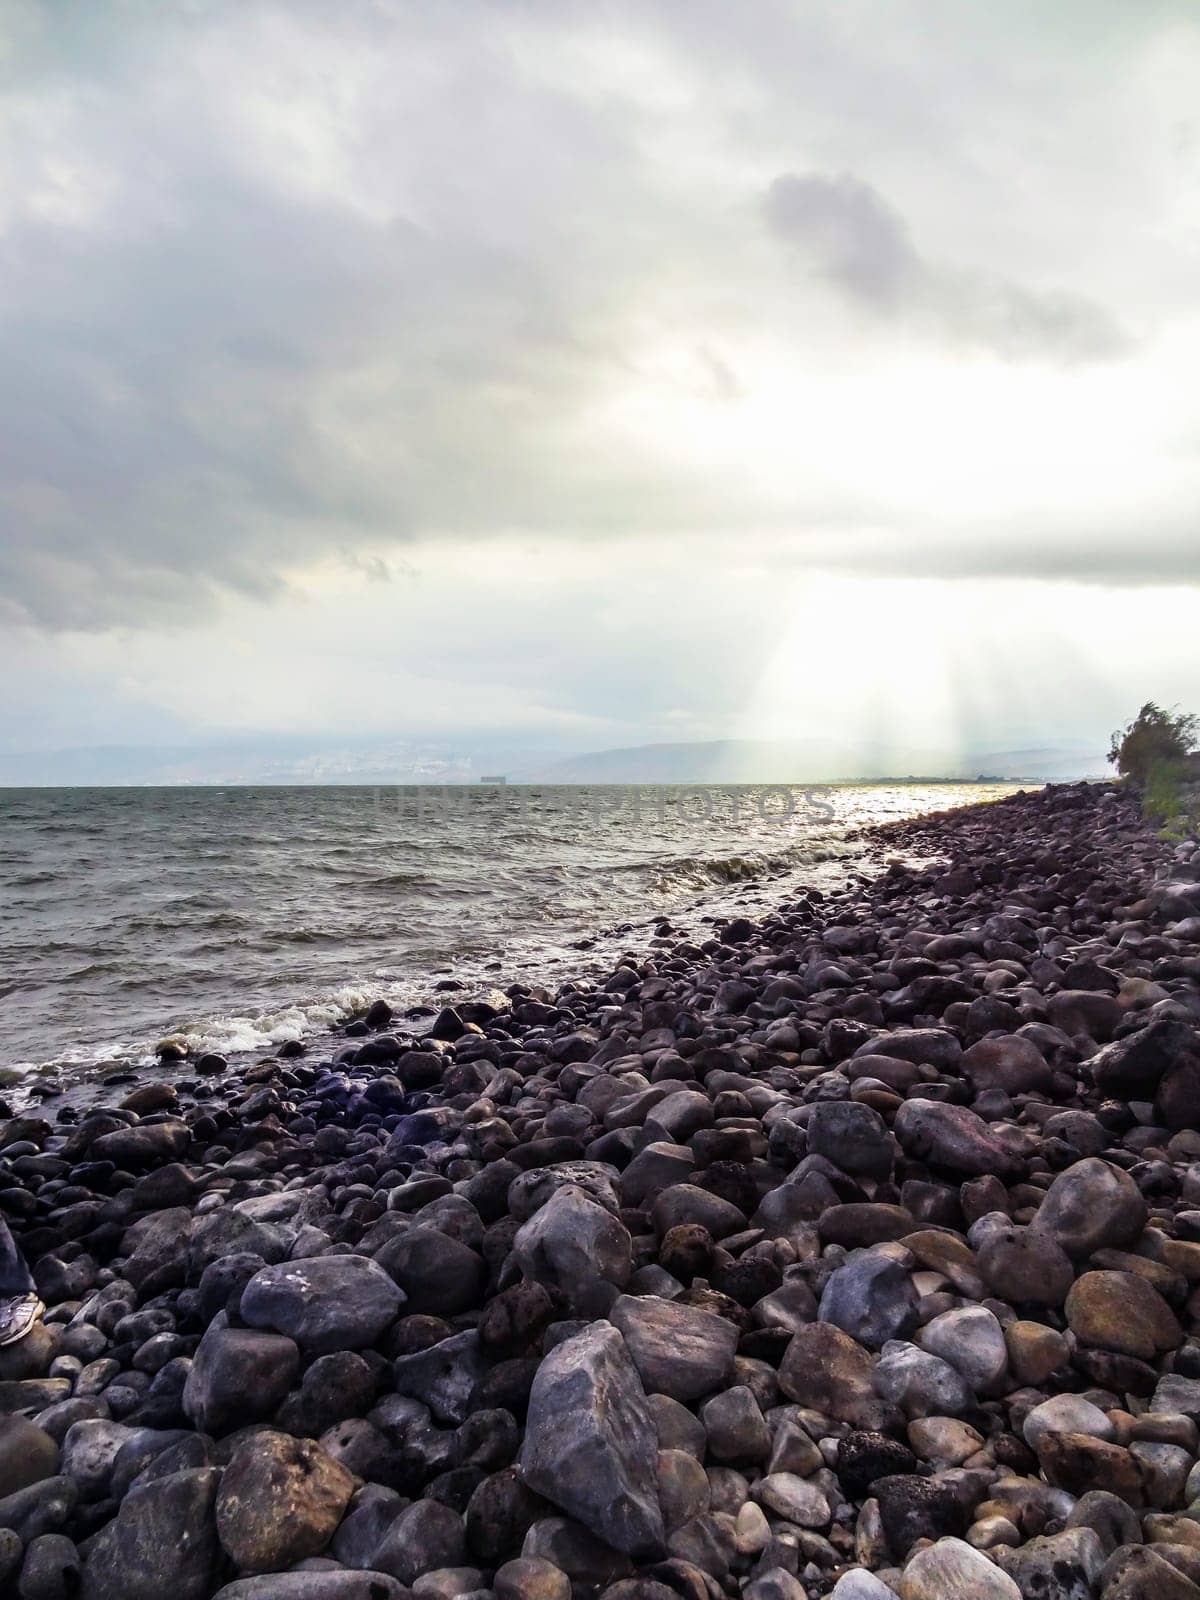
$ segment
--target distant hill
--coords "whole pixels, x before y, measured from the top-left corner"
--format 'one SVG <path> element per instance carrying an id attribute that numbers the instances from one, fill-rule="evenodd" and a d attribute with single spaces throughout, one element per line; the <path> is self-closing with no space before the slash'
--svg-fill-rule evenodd
<path id="1" fill-rule="evenodd" d="M 692 743 L 663 743 L 602 751 L 565 758 L 522 773 L 510 773 L 510 780 L 568 784 L 607 783 L 782 783 L 922 779 L 1054 781 L 1105 775 L 1105 756 L 1084 746 L 1050 746 L 1011 750 L 980 749 L 957 755 L 944 750 L 916 748 L 886 751 L 880 748 L 843 746 L 817 741 L 722 740 Z"/>
<path id="2" fill-rule="evenodd" d="M 1039 782 L 1105 775 L 1104 755 L 1081 745 L 1007 750 L 976 748 L 963 755 L 935 749 L 887 750 L 817 741 L 721 741 L 651 744 L 561 757 L 523 742 L 374 739 L 317 740 L 262 738 L 191 746 L 105 747 L 36 753 L 0 752 L 0 785 L 179 785 L 474 784 L 495 774 L 511 783 L 612 784 L 868 781 L 874 779 L 1011 779 Z"/>

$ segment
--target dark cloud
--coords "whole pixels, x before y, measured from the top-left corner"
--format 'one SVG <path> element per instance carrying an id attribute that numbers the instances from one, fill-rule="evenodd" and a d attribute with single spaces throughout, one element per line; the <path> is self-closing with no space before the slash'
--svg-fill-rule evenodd
<path id="1" fill-rule="evenodd" d="M 1027 193 L 1028 152 L 998 160 L 968 138 L 977 101 L 1007 136 L 1045 119 L 1055 83 L 1030 117 L 1021 91 L 979 60 L 1024 60 L 1040 21 L 986 53 L 950 6 L 915 64 L 897 61 L 839 5 L 762 2 L 752 21 L 726 4 L 462 3 L 453 7 L 227 0 L 189 7 L 11 0 L 0 20 L 0 110 L 7 134 L 0 193 L 0 621 L 63 630 L 182 624 L 213 615 L 231 599 L 277 600 L 297 569 L 332 560 L 362 572 L 403 569 L 404 550 L 448 540 L 540 538 L 546 550 L 631 532 L 669 546 L 700 532 L 743 543 L 781 527 L 815 551 L 861 523 L 901 530 L 920 556 L 920 519 L 868 471 L 874 439 L 854 435 L 851 468 L 793 469 L 791 440 L 761 448 L 792 404 L 779 373 L 774 414 L 746 427 L 772 362 L 805 379 L 886 358 L 920 334 L 948 365 L 975 351 L 1058 375 L 1124 352 L 1122 328 L 1089 291 L 1040 288 L 1043 231 L 1066 266 L 1045 279 L 1089 285 L 1097 256 L 1074 246 L 1059 186 L 1010 234 L 996 220 L 1005 198 Z M 925 187 L 919 242 L 885 194 L 839 168 L 873 173 L 890 194 L 899 168 Z M 997 570 L 1039 571 L 1053 556 L 990 526 Z M 778 177 L 765 193 L 771 238 L 748 226 L 767 181 L 800 148 L 822 172 Z M 828 283 L 871 327 L 824 329 Z M 1141 566 L 1153 539 L 1109 546 L 1105 570 Z M 812 268 L 818 286 L 783 268 L 775 239 Z M 944 252 L 946 238 L 973 228 L 992 245 Z M 1073 67 L 1088 60 L 1076 28 L 1062 47 Z M 990 271 L 998 235 L 1015 260 Z M 930 216 L 943 230 L 927 249 Z"/>
<path id="2" fill-rule="evenodd" d="M 903 217 L 870 185 L 846 172 L 834 177 L 815 173 L 779 175 L 766 191 L 765 212 L 769 227 L 851 300 L 879 314 L 902 315 L 957 343 L 985 350 L 1007 361 L 1043 361 L 1067 366 L 1119 358 L 1131 349 L 1132 341 L 1109 311 L 1085 297 L 1062 290 L 1038 290 L 986 272 L 928 261 L 916 250 Z"/>
<path id="3" fill-rule="evenodd" d="M 920 293 L 925 269 L 914 249 L 905 222 L 871 186 L 846 173 L 836 176 L 783 174 L 773 182 L 766 195 L 766 211 L 769 224 L 778 237 L 803 248 L 819 271 L 853 298 L 883 311 L 902 306 Z"/>

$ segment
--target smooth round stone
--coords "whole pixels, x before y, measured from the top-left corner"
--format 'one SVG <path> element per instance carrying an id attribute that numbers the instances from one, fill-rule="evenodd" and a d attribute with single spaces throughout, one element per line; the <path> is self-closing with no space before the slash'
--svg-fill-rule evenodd
<path id="1" fill-rule="evenodd" d="M 911 1558 L 904 1568 L 900 1588 L 900 1600 L 1022 1600 L 1021 1592 L 1015 1581 L 1004 1573 L 986 1556 L 961 1539 L 943 1538 Z"/>
<path id="2" fill-rule="evenodd" d="M 520 1557 L 506 1563 L 496 1571 L 492 1586 L 498 1600 L 571 1600 L 571 1583 L 566 1574 L 550 1562 L 539 1557 Z"/>
<path id="3" fill-rule="evenodd" d="M 1059 1331 L 1037 1322 L 1017 1319 L 1006 1327 L 1005 1336 L 1012 1374 L 1019 1383 L 1037 1387 L 1068 1362 L 1071 1348 L 1067 1338 Z"/>
<path id="4" fill-rule="evenodd" d="M 943 1465 L 958 1466 L 984 1447 L 985 1440 L 975 1429 L 958 1419 L 946 1417 L 915 1418 L 908 1426 L 909 1445 L 920 1458 Z"/>
<path id="5" fill-rule="evenodd" d="M 781 1472 L 768 1475 L 761 1479 L 754 1491 L 759 1502 L 769 1511 L 801 1527 L 818 1528 L 828 1526 L 832 1515 L 828 1501 L 815 1484 L 793 1473 Z"/>
<path id="6" fill-rule="evenodd" d="M 1176 1315 L 1149 1282 L 1138 1274 L 1116 1271 L 1093 1271 L 1080 1276 L 1067 1296 L 1065 1309 L 1069 1326 L 1082 1344 L 1148 1361 L 1179 1344 L 1182 1334 Z"/>
<path id="7" fill-rule="evenodd" d="M 1065 1394 L 1052 1397 L 1032 1408 L 1026 1416 L 1022 1431 L 1026 1443 L 1036 1450 L 1041 1439 L 1049 1433 L 1077 1433 L 1108 1441 L 1114 1440 L 1116 1429 L 1104 1411 L 1079 1395 Z"/>
<path id="8" fill-rule="evenodd" d="M 710 1494 L 709 1481 L 701 1464 L 693 1455 L 681 1450 L 660 1450 L 658 1454 L 658 1494 L 665 1524 L 670 1532 L 695 1517 L 703 1515 L 709 1510 Z"/>
<path id="9" fill-rule="evenodd" d="M 764 1549 L 769 1542 L 771 1536 L 769 1523 L 760 1506 L 752 1501 L 747 1501 L 740 1509 L 735 1517 L 734 1541 L 740 1555 L 754 1555 Z"/>
<path id="10" fill-rule="evenodd" d="M 980 1518 L 967 1532 L 967 1541 L 976 1548 L 986 1550 L 1004 1546 L 1014 1547 L 1022 1543 L 1022 1536 L 1016 1525 L 1006 1517 L 995 1515 Z"/>
<path id="11" fill-rule="evenodd" d="M 983 1306 L 967 1306 L 954 1309 L 935 1317 L 921 1329 L 918 1337 L 921 1347 L 946 1360 L 960 1372 L 976 1393 L 987 1391 L 1003 1376 L 1008 1364 L 1008 1352 L 1003 1328 L 995 1315 Z"/>
<path id="12" fill-rule="evenodd" d="M 844 1573 L 831 1592 L 829 1600 L 896 1600 L 895 1591 L 874 1574 L 861 1568 Z"/>

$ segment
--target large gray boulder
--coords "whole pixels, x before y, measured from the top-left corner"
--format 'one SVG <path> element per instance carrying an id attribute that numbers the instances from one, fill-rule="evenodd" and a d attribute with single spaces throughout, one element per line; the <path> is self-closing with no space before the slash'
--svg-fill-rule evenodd
<path id="1" fill-rule="evenodd" d="M 894 1153 L 894 1146 L 883 1119 L 870 1107 L 854 1100 L 820 1102 L 812 1107 L 807 1126 L 808 1153 L 823 1156 L 847 1173 L 882 1180 L 890 1175 Z"/>
<path id="2" fill-rule="evenodd" d="M 128 1492 L 116 1517 L 104 1526 L 89 1544 L 80 1600 L 190 1600 L 209 1600 L 221 1559 L 213 1511 L 220 1471 L 212 1467 L 167 1475 Z"/>
<path id="3" fill-rule="evenodd" d="M 1017 1584 L 1023 1596 L 1037 1596 L 1039 1600 L 1092 1600 L 1105 1562 L 1105 1554 L 1100 1538 L 1093 1528 L 1076 1526 L 1050 1536 L 1035 1537 L 1019 1548 L 998 1548 L 995 1553 L 996 1562 Z"/>
<path id="4" fill-rule="evenodd" d="M 947 1362 L 959 1371 L 977 1394 L 989 1392 L 1007 1371 L 1008 1351 L 1003 1328 L 994 1313 L 980 1305 L 968 1305 L 951 1309 L 932 1319 L 920 1329 L 919 1342 L 923 1348 Z"/>
<path id="5" fill-rule="evenodd" d="M 727 1319 L 698 1307 L 687 1306 L 654 1297 L 621 1296 L 614 1305 L 609 1319 L 620 1331 L 647 1392 L 661 1393 L 686 1403 L 703 1397 L 726 1382 L 732 1376 L 739 1330 Z"/>
<path id="6" fill-rule="evenodd" d="M 395 1518 L 385 1532 L 372 1557 L 372 1567 L 410 1585 L 427 1572 L 463 1566 L 466 1558 L 465 1529 L 462 1514 L 438 1500 L 423 1498 L 410 1505 Z"/>
<path id="7" fill-rule="evenodd" d="M 442 1427 L 458 1427 L 470 1415 L 472 1390 L 486 1369 L 477 1331 L 470 1329 L 415 1353 L 397 1358 L 392 1368 L 392 1383 L 396 1394 L 416 1399 L 428 1407 L 436 1424 Z"/>
<path id="8" fill-rule="evenodd" d="M 629 1280 L 632 1269 L 632 1239 L 622 1222 L 577 1186 L 569 1185 L 558 1189 L 518 1231 L 513 1244 L 513 1257 L 526 1277 L 560 1289 L 579 1315 L 603 1315 Z"/>
<path id="9" fill-rule="evenodd" d="M 1021 1591 L 1015 1581 L 1004 1573 L 984 1554 L 957 1537 L 944 1537 L 917 1553 L 906 1565 L 900 1583 L 900 1600 L 1022 1600 Z"/>
<path id="10" fill-rule="evenodd" d="M 1030 1225 L 1034 1234 L 1051 1238 L 1074 1261 L 1086 1260 L 1102 1248 L 1125 1248 L 1133 1245 L 1143 1232 L 1148 1216 L 1147 1203 L 1129 1174 L 1095 1156 L 1076 1162 L 1059 1174 L 1050 1185 Z"/>
<path id="11" fill-rule="evenodd" d="M 210 1326 L 197 1347 L 182 1395 L 183 1411 L 199 1430 L 216 1435 L 271 1415 L 293 1386 L 299 1370 L 299 1350 L 294 1341 L 284 1336 L 250 1329 L 235 1329 Z"/>
<path id="12" fill-rule="evenodd" d="M 290 1337 L 303 1349 L 314 1355 L 370 1347 L 398 1313 L 406 1297 L 385 1270 L 367 1257 L 355 1255 L 326 1255 L 269 1265 L 255 1274 L 244 1289 L 240 1306 L 242 1319 L 252 1327 L 271 1330 Z"/>
<path id="13" fill-rule="evenodd" d="M 61 1471 L 75 1482 L 84 1500 L 95 1500 L 104 1497 L 108 1492 L 114 1462 L 120 1450 L 138 1431 L 134 1428 L 105 1419 L 82 1419 L 71 1425 L 64 1437 L 61 1454 Z"/>
<path id="14" fill-rule="evenodd" d="M 553 1349 L 540 1365 L 530 1395 L 525 1439 L 518 1464 L 525 1484 L 579 1521 L 615 1549 L 636 1558 L 653 1559 L 663 1555 L 665 1536 L 657 1489 L 657 1435 L 640 1378 L 622 1336 L 611 1324 L 597 1323 Z"/>
<path id="15" fill-rule="evenodd" d="M 820 1321 L 834 1324 L 864 1346 L 878 1350 L 889 1340 L 899 1338 L 913 1329 L 917 1320 L 917 1296 L 908 1271 L 893 1257 L 882 1251 L 862 1250 L 854 1253 L 830 1275 L 819 1304 L 818 1315 Z"/>
<path id="16" fill-rule="evenodd" d="M 218 1590 L 215 1600 L 408 1600 L 409 1591 L 395 1579 L 378 1571 L 302 1570 L 290 1572 L 266 1574 L 239 1579 Z"/>
<path id="17" fill-rule="evenodd" d="M 413 1225 L 382 1246 L 376 1257 L 378 1264 L 403 1291 L 409 1313 L 445 1316 L 461 1313 L 477 1304 L 487 1276 L 485 1263 L 479 1254 L 458 1239 L 431 1226 Z"/>
<path id="18" fill-rule="evenodd" d="M 914 1097 L 905 1101 L 897 1110 L 894 1121 L 894 1132 L 906 1155 L 959 1177 L 975 1177 L 993 1174 L 1002 1179 L 1018 1176 L 1024 1164 L 992 1131 L 984 1120 L 966 1107 Z"/>

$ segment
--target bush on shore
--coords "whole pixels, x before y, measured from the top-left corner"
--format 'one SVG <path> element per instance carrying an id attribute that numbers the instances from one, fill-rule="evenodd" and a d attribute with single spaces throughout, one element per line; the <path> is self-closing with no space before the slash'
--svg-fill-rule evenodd
<path id="1" fill-rule="evenodd" d="M 1200 754 L 1195 749 L 1200 727 L 1200 716 L 1167 710 L 1152 701 L 1144 704 L 1134 719 L 1112 735 L 1108 759 L 1127 782 L 1140 793 L 1143 810 L 1148 819 L 1159 824 L 1166 836 L 1180 836 L 1192 830 L 1196 821 L 1197 800 L 1195 786 L 1200 780 Z"/>

